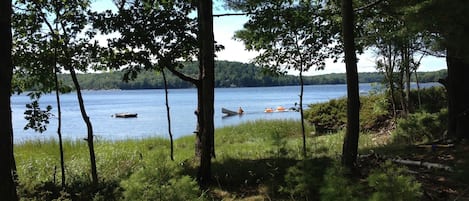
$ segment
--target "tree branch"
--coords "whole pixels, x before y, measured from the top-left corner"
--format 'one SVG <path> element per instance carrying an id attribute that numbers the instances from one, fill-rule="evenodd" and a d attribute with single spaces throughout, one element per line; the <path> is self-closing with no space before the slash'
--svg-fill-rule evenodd
<path id="1" fill-rule="evenodd" d="M 214 17 L 218 17 L 233 16 L 240 16 L 253 14 L 255 13 L 251 13 L 247 12 L 248 13 L 231 13 L 217 14 L 211 15 Z"/>
<path id="2" fill-rule="evenodd" d="M 197 86 L 199 86 L 199 80 L 195 79 L 184 74 L 178 71 L 173 68 L 167 68 L 170 72 L 178 77 L 183 80 L 186 81 L 190 82 Z"/>
<path id="3" fill-rule="evenodd" d="M 374 2 L 372 2 L 368 4 L 358 8 L 354 9 L 354 12 L 356 12 L 360 11 L 365 10 L 374 6 L 384 1 L 385 0 L 377 0 Z"/>

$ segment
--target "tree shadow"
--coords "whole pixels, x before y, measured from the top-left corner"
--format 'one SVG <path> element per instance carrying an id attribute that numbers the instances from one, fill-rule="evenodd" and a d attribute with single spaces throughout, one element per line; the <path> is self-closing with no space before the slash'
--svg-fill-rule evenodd
<path id="1" fill-rule="evenodd" d="M 289 199 L 291 195 L 287 192 L 280 190 L 291 184 L 286 182 L 285 178 L 290 168 L 297 167 L 300 171 L 298 178 L 309 177 L 304 174 L 306 174 L 314 180 L 314 185 L 311 181 L 300 179 L 296 185 L 304 185 L 310 186 L 319 187 L 323 182 L 323 178 L 327 168 L 332 165 L 333 159 L 327 157 L 302 160 L 281 157 L 279 158 L 248 159 L 227 159 L 220 161 L 215 161 L 212 165 L 212 177 L 211 196 L 217 199 L 221 199 L 225 196 L 238 197 L 244 197 L 257 196 L 279 199 Z M 312 189 L 307 198 L 319 198 L 319 188 Z M 193 173 L 197 171 L 194 168 L 186 169 L 187 173 Z M 218 195 L 212 191 L 222 191 L 224 195 Z"/>

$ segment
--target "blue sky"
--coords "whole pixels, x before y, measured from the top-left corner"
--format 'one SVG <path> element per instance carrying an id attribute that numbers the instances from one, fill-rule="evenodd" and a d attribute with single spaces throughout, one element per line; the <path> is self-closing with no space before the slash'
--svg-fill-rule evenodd
<path id="1" fill-rule="evenodd" d="M 243 28 L 243 24 L 249 19 L 244 16 L 227 16 L 225 17 L 214 17 L 214 34 L 215 40 L 225 46 L 224 50 L 217 53 L 217 60 L 223 60 L 243 62 L 246 63 L 251 61 L 257 54 L 256 52 L 246 51 L 242 42 L 233 40 L 233 36 L 234 32 Z M 443 69 L 446 69 L 446 62 L 444 58 L 426 57 L 422 61 L 419 71 L 431 71 Z M 358 55 L 359 60 L 358 65 L 358 72 L 371 72 L 375 71 L 375 55 L 371 52 L 366 52 L 362 55 Z M 334 63 L 331 61 L 327 61 L 325 70 L 317 71 L 312 70 L 305 74 L 310 75 L 315 75 L 333 73 L 341 73 L 345 72 L 345 63 Z M 116 8 L 112 0 L 94 0 L 92 6 L 93 10 L 101 11 L 109 9 L 116 9 Z M 223 7 L 223 3 L 219 1 L 215 1 L 213 10 L 214 14 L 227 13 L 231 13 L 234 11 L 228 11 Z"/>

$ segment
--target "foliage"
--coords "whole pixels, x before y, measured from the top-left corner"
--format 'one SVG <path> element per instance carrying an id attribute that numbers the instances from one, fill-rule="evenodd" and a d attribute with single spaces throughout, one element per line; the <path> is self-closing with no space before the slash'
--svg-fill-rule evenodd
<path id="1" fill-rule="evenodd" d="M 375 94 L 377 95 L 361 96 L 360 100 L 361 104 L 360 113 L 360 126 L 363 131 L 375 131 L 387 126 L 386 122 L 390 117 L 390 104 L 388 98 L 383 94 Z"/>
<path id="2" fill-rule="evenodd" d="M 298 85 L 298 77 L 294 75 L 285 75 L 273 76 L 264 73 L 262 69 L 254 64 L 225 61 L 217 61 L 215 71 L 216 75 L 215 82 L 215 87 L 254 87 L 281 86 Z M 117 71 L 110 71 L 112 72 L 98 73 L 78 74 L 78 78 L 80 82 L 82 89 L 89 89 L 93 90 L 104 89 L 147 89 L 164 88 L 163 81 L 161 74 L 153 71 L 142 71 L 136 79 L 126 82 L 122 80 L 125 72 Z M 304 81 L 305 85 L 333 84 L 345 84 L 345 74 L 341 73 L 334 73 L 332 74 L 310 76 L 304 76 Z M 444 77 L 446 71 L 423 72 L 419 72 L 419 82 L 423 83 L 430 82 L 436 82 L 442 77 Z M 359 79 L 360 83 L 381 83 L 383 79 L 383 74 L 376 72 L 359 73 Z M 190 88 L 194 86 L 190 83 L 182 80 L 171 74 L 167 74 L 168 84 L 169 88 Z M 180 71 L 186 75 L 196 76 L 198 67 L 196 62 L 186 62 Z M 73 86 L 72 82 L 68 75 L 63 74 L 58 77 L 62 80 L 64 86 Z"/>
<path id="3" fill-rule="evenodd" d="M 441 86 L 434 86 L 436 87 L 425 88 L 418 90 L 420 91 L 415 90 L 411 91 L 410 96 L 413 111 L 419 111 L 431 113 L 435 113 L 439 112 L 442 108 L 446 108 L 448 104 L 447 99 L 446 93 L 447 93 L 445 88 Z M 419 95 L 420 97 L 420 105 L 419 102 Z"/>
<path id="4" fill-rule="evenodd" d="M 334 99 L 324 103 L 311 104 L 308 110 L 306 110 L 306 119 L 315 126 L 316 131 L 320 134 L 339 130 L 345 127 L 346 121 L 346 98 L 341 98 L 339 99 Z M 361 106 L 360 113 L 360 129 L 364 131 L 375 131 L 387 126 L 388 122 L 387 121 L 391 119 L 391 110 L 390 99 L 386 94 L 382 93 L 378 91 L 372 91 L 369 95 L 360 97 Z M 446 101 L 445 91 L 443 87 L 430 87 L 417 90 L 411 90 L 410 99 L 414 110 L 432 113 L 437 112 L 446 107 L 447 102 Z M 419 124 L 415 122 L 415 114 L 412 121 L 408 119 L 401 120 L 407 129 L 411 127 L 415 129 L 419 129 Z M 434 119 L 442 122 L 436 127 L 444 126 L 436 130 L 438 132 L 444 127 L 446 121 L 443 116 Z M 423 132 L 431 132 L 429 131 L 420 131 Z M 397 135 L 404 135 L 401 133 Z M 419 101 L 421 104 L 419 107 Z"/>
<path id="5" fill-rule="evenodd" d="M 145 1 L 136 1 L 131 3 L 121 2 L 121 5 L 116 5 L 119 9 L 117 13 L 110 10 L 100 13 L 95 13 L 93 17 L 93 26 L 101 31 L 105 34 L 109 34 L 115 32 L 119 32 L 119 37 L 109 38 L 108 51 L 102 52 L 102 56 L 106 63 L 107 69 L 121 69 L 125 72 L 123 79 L 127 81 L 135 79 L 140 72 L 144 70 L 158 70 L 164 68 L 168 68 L 177 69 L 183 67 L 180 60 L 190 60 L 197 55 L 197 41 L 196 39 L 197 27 L 196 19 L 190 18 L 188 14 L 196 8 L 190 3 L 183 1 Z"/>
<path id="6" fill-rule="evenodd" d="M 361 193 L 358 193 L 361 187 L 358 185 L 352 185 L 352 182 L 347 178 L 348 173 L 346 169 L 339 164 L 335 163 L 332 167 L 326 169 L 326 173 L 324 177 L 324 181 L 323 185 L 319 188 L 321 200 L 328 201 L 328 200 L 343 201 L 351 201 L 358 200 L 359 195 L 365 196 Z"/>
<path id="7" fill-rule="evenodd" d="M 388 200 L 404 201 L 419 200 L 422 194 L 420 189 L 421 185 L 412 176 L 408 175 L 405 168 L 394 165 L 388 160 L 379 167 L 372 169 L 366 179 L 367 183 L 351 178 L 349 173 L 344 168 L 337 164 L 327 169 L 324 179 L 324 183 L 320 190 L 321 196 L 321 200 L 342 200 L 346 201 L 351 200 L 367 200 L 371 201 Z"/>
<path id="8" fill-rule="evenodd" d="M 40 106 L 39 104 L 40 92 L 32 92 L 28 94 L 32 100 L 32 102 L 27 104 L 26 105 L 26 110 L 24 113 L 24 118 L 28 121 L 24 128 L 25 130 L 29 129 L 33 129 L 37 132 L 41 133 L 47 130 L 47 125 L 49 124 L 49 120 L 52 115 L 51 111 L 53 106 L 47 105 L 44 111 Z"/>
<path id="9" fill-rule="evenodd" d="M 374 192 L 371 194 L 370 201 L 390 200 L 399 201 L 406 201 L 419 200 L 422 193 L 420 189 L 421 184 L 414 180 L 412 176 L 407 175 L 405 168 L 393 165 L 389 160 L 378 168 L 373 170 L 370 174 L 367 179 L 369 187 L 373 188 Z"/>
<path id="10" fill-rule="evenodd" d="M 325 103 L 311 104 L 309 108 L 306 112 L 306 119 L 315 126 L 316 131 L 318 134 L 322 134 L 330 132 L 335 132 L 344 128 L 346 124 L 346 98 L 341 98 L 337 99 L 333 99 Z M 363 96 L 360 97 L 361 106 L 360 111 L 360 125 L 361 129 L 366 131 L 371 130 L 377 130 L 383 125 L 385 120 L 389 118 L 388 115 L 389 104 L 386 98 L 383 94 L 375 94 L 377 95 Z"/>
<path id="11" fill-rule="evenodd" d="M 337 131 L 345 127 L 346 121 L 346 108 L 347 106 L 345 97 L 339 99 L 333 99 L 325 103 L 321 103 L 315 104 L 310 105 L 308 110 L 305 113 L 305 117 L 308 121 L 315 126 L 315 130 L 319 133 L 323 133 Z"/>
<path id="12" fill-rule="evenodd" d="M 126 200 L 155 200 L 168 201 L 205 200 L 199 189 L 196 181 L 189 176 L 181 174 L 181 167 L 174 163 L 164 159 L 161 155 L 159 159 L 144 166 L 135 172 L 127 179 L 122 181 L 121 184 L 125 190 L 123 194 Z"/>
<path id="13" fill-rule="evenodd" d="M 406 143 L 410 144 L 431 142 L 434 140 L 442 138 L 447 124 L 447 110 L 443 108 L 440 112 L 436 113 L 419 112 L 407 115 L 407 117 L 398 119 L 397 126 L 396 130 L 392 132 L 392 138 L 395 143 Z"/>
<path id="14" fill-rule="evenodd" d="M 319 194 L 319 190 L 323 183 L 325 172 L 329 163 L 328 159 L 322 158 L 324 159 L 312 160 L 304 160 L 299 162 L 295 165 L 287 169 L 284 177 L 286 185 L 284 187 L 280 187 L 279 191 L 281 192 L 288 193 L 293 200 L 316 200 Z"/>

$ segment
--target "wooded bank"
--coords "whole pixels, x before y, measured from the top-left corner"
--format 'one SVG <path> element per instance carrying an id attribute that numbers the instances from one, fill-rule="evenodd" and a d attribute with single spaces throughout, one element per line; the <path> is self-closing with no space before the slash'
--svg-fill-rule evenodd
<path id="1" fill-rule="evenodd" d="M 229 87 L 257 87 L 278 86 L 299 85 L 298 76 L 290 75 L 274 75 L 267 73 L 263 69 L 251 64 L 237 62 L 223 61 L 217 61 L 215 69 L 215 83 L 216 87 L 224 88 Z M 122 79 L 125 73 L 120 71 L 113 71 L 115 72 L 78 74 L 78 78 L 83 89 L 90 89 L 94 90 L 101 89 L 161 89 L 165 87 L 161 73 L 153 71 L 147 71 L 140 73 L 136 79 L 126 82 Z M 333 84 L 346 84 L 345 73 L 334 73 L 328 74 L 304 77 L 304 85 Z M 431 72 L 418 72 L 419 82 L 436 82 L 440 79 L 445 77 L 447 73 L 445 69 Z M 359 83 L 365 83 L 382 82 L 384 78 L 383 74 L 379 72 L 363 72 L 359 74 Z M 169 88 L 188 88 L 195 87 L 190 83 L 184 81 L 169 73 L 167 79 Z M 185 67 L 182 71 L 190 75 L 196 75 L 197 69 L 197 63 L 186 63 Z M 73 86 L 70 76 L 60 76 L 66 86 Z M 412 81 L 416 81 L 414 76 Z"/>

